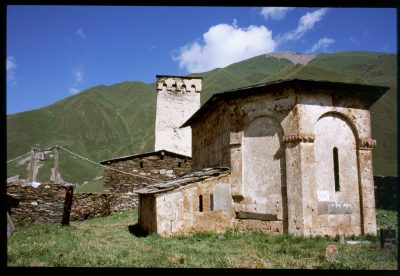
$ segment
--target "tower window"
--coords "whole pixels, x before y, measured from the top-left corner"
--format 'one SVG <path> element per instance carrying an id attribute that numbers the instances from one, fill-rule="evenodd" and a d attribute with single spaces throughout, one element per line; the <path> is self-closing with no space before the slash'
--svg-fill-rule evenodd
<path id="1" fill-rule="evenodd" d="M 338 154 L 338 150 L 335 146 L 333 149 L 333 154 L 334 172 L 335 186 L 335 190 L 336 192 L 340 191 L 339 173 L 339 163 Z"/>
<path id="2" fill-rule="evenodd" d="M 178 167 L 181 167 L 181 162 L 178 162 Z"/>
<path id="3" fill-rule="evenodd" d="M 199 195 L 199 211 L 202 212 L 203 212 L 203 196 L 201 195 Z"/>
<path id="4" fill-rule="evenodd" d="M 140 161 L 140 168 L 143 168 L 143 161 Z"/>
<path id="5" fill-rule="evenodd" d="M 211 192 L 210 197 L 210 211 L 213 211 L 214 205 L 213 195 Z"/>

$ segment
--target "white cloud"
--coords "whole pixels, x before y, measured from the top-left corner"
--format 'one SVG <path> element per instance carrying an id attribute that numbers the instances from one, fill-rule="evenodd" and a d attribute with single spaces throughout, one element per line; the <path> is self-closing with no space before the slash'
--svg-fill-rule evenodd
<path id="1" fill-rule="evenodd" d="M 86 39 L 86 34 L 84 33 L 82 28 L 79 28 L 76 32 L 77 35 L 84 39 L 85 37 Z"/>
<path id="2" fill-rule="evenodd" d="M 13 85 L 17 84 L 16 83 L 15 78 L 15 73 L 17 66 L 16 62 L 13 56 L 8 56 L 6 61 L 6 65 L 7 81 L 8 82 Z"/>
<path id="3" fill-rule="evenodd" d="M 263 7 L 261 10 L 261 16 L 262 14 L 267 21 L 269 17 L 271 20 L 275 20 L 278 21 L 284 18 L 286 14 L 287 13 L 295 8 L 283 7 Z"/>
<path id="4" fill-rule="evenodd" d="M 73 70 L 73 75 L 75 80 L 75 84 L 76 84 L 80 83 L 84 81 L 84 75 L 83 68 L 80 66 L 79 66 L 74 69 Z"/>
<path id="5" fill-rule="evenodd" d="M 75 68 L 73 68 L 72 72 L 74 79 L 74 83 L 70 89 L 69 92 L 74 95 L 75 94 L 79 93 L 81 91 L 75 86 L 77 86 L 84 81 L 84 73 L 83 68 L 82 66 L 78 66 Z"/>
<path id="6" fill-rule="evenodd" d="M 356 37 L 355 36 L 351 36 L 349 39 L 350 42 L 357 44 L 359 44 L 360 40 Z"/>
<path id="7" fill-rule="evenodd" d="M 309 12 L 302 16 L 299 21 L 297 28 L 294 30 L 286 33 L 279 37 L 278 41 L 280 42 L 278 43 L 285 43 L 292 40 L 297 40 L 301 38 L 305 33 L 313 28 L 315 24 L 316 23 L 321 20 L 326 13 L 328 9 L 327 8 L 323 8 L 313 12 Z"/>
<path id="8" fill-rule="evenodd" d="M 256 26 L 252 25 L 246 28 L 238 28 L 236 19 L 231 25 L 225 24 L 219 24 L 211 27 L 207 32 L 203 34 L 203 41 L 190 43 L 180 48 L 179 55 L 171 57 L 179 63 L 180 68 L 185 68 L 190 72 L 202 72 L 219 67 L 224 67 L 230 64 L 253 57 L 254 56 L 274 51 L 277 43 L 272 39 L 272 31 L 268 30 L 265 26 Z"/>
<path id="9" fill-rule="evenodd" d="M 70 92 L 70 94 L 74 95 L 80 92 L 80 90 L 76 88 L 71 88 L 69 92 Z"/>
<path id="10" fill-rule="evenodd" d="M 324 38 L 319 39 L 318 42 L 313 45 L 310 50 L 306 51 L 309 53 L 314 53 L 318 51 L 321 52 L 325 52 L 329 46 L 335 42 L 335 40 L 333 39 L 324 37 Z"/>

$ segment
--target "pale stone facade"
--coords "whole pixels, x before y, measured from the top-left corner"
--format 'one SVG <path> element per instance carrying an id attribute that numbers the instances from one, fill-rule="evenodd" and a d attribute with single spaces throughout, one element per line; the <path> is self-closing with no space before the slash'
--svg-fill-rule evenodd
<path id="1" fill-rule="evenodd" d="M 179 127 L 198 110 L 200 106 L 200 95 L 202 88 L 202 78 L 166 76 L 157 75 L 157 101 L 156 118 L 155 141 L 155 150 L 166 150 L 188 156 L 192 156 L 191 141 L 191 127 L 181 128 Z"/>
<path id="2" fill-rule="evenodd" d="M 188 174 L 178 180 L 145 188 L 137 191 L 140 196 L 139 223 L 142 229 L 148 232 L 155 232 L 164 236 L 169 236 L 178 233 L 190 233 L 206 231 L 213 231 L 222 232 L 226 230 L 227 226 L 231 224 L 234 216 L 232 213 L 232 201 L 230 187 L 230 178 L 228 169 L 206 169 L 201 171 Z"/>
<path id="3" fill-rule="evenodd" d="M 274 82 L 215 94 L 181 127 L 192 127 L 193 170 L 200 171 L 209 167 L 230 167 L 230 186 L 231 204 L 230 218 L 225 218 L 226 228 L 257 230 L 268 232 L 287 232 L 306 236 L 343 234 L 347 235 L 376 234 L 376 222 L 372 159 L 372 149 L 376 143 L 371 137 L 370 106 L 387 91 L 387 87 L 304 80 L 294 80 Z M 147 230 L 167 235 L 190 232 L 194 210 L 177 204 L 169 205 L 175 221 L 180 221 L 179 227 L 166 223 L 168 216 L 162 215 L 165 209 L 161 202 L 180 202 L 189 195 L 197 195 L 181 189 L 158 192 L 156 197 L 151 195 L 151 189 L 142 191 L 140 201 L 149 202 L 144 198 L 153 198 L 152 218 L 156 226 Z M 192 190 L 200 189 L 203 185 L 200 181 L 190 186 Z M 142 226 L 146 216 L 146 210 L 140 208 Z M 169 230 L 162 225 L 169 224 Z M 192 219 L 185 220 L 188 215 Z"/>

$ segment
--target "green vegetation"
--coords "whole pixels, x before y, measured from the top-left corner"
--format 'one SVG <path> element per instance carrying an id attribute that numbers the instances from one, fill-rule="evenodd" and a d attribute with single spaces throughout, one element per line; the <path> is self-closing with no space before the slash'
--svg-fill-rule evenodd
<path id="1" fill-rule="evenodd" d="M 155 83 L 149 84 L 130 81 L 109 86 L 99 85 L 40 109 L 14 114 L 7 116 L 7 161 L 29 151 L 32 145 L 45 148 L 58 144 L 90 159 L 96 161 L 145 152 L 154 150 L 154 136 L 156 101 Z M 397 71 L 396 54 L 369 52 L 343 52 L 330 54 L 321 54 L 306 65 L 295 65 L 288 60 L 275 58 L 263 55 L 207 72 L 193 75 L 203 77 L 203 89 L 201 101 L 203 103 L 215 93 L 231 89 L 279 79 L 297 78 L 349 82 L 387 86 L 391 89 L 371 107 L 372 121 L 372 138 L 376 139 L 378 144 L 374 152 L 374 175 L 397 176 Z M 62 178 L 68 182 L 82 185 L 86 180 L 86 190 L 90 190 L 91 183 L 102 174 L 102 169 L 85 161 L 73 160 L 69 154 L 60 149 L 60 171 Z M 27 177 L 27 163 L 18 166 L 18 160 L 7 165 L 7 177 L 19 174 L 22 179 Z M 45 181 L 50 175 L 51 161 L 39 171 L 38 181 Z"/>
<path id="2" fill-rule="evenodd" d="M 377 209 L 377 225 L 381 228 L 387 228 L 396 229 L 399 224 L 398 222 L 398 218 L 397 214 L 399 214 L 395 211 L 385 210 L 381 209 Z"/>
<path id="3" fill-rule="evenodd" d="M 397 270 L 396 251 L 388 249 L 381 250 L 378 237 L 354 237 L 352 239 L 371 242 L 352 245 L 339 243 L 338 238 L 320 237 L 311 238 L 297 237 L 288 234 L 278 235 L 253 232 L 227 231 L 222 239 L 220 234 L 210 232 L 169 238 L 164 238 L 154 234 L 144 237 L 139 235 L 135 235 L 132 229 L 137 220 L 137 210 L 122 213 L 102 218 L 97 218 L 81 222 L 72 222 L 70 226 L 61 227 L 54 224 L 43 223 L 16 225 L 16 230 L 8 241 L 8 251 L 7 262 L 8 266 L 50 266 L 79 267 L 119 267 L 216 268 L 285 268 L 294 269 L 298 268 L 313 269 L 352 269 Z M 328 244 L 333 244 L 337 246 L 339 253 L 337 260 L 331 264 L 325 260 L 325 249 Z M 393 223 L 397 212 L 378 212 L 378 222 L 382 221 L 379 216 L 384 213 L 391 217 L 388 223 Z"/>

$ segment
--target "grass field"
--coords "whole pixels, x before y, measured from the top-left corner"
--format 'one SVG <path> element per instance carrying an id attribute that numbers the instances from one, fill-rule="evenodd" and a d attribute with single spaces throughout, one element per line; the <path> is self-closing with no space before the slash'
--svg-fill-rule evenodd
<path id="1" fill-rule="evenodd" d="M 223 236 L 216 233 L 201 233 L 189 236 L 181 236 L 169 238 L 164 238 L 157 235 L 140 236 L 133 230 L 137 220 L 137 210 L 122 213 L 102 218 L 97 218 L 81 222 L 72 222 L 70 226 L 63 227 L 53 224 L 40 223 L 20 225 L 16 225 L 16 230 L 8 241 L 7 251 L 7 266 L 86 267 L 135 267 L 158 268 L 233 268 L 302 269 L 342 269 L 397 270 L 396 250 L 380 249 L 379 237 L 350 237 L 346 239 L 359 240 L 370 242 L 352 245 L 348 244 L 340 244 L 337 238 L 319 237 L 313 238 L 295 237 L 287 234 L 279 235 L 268 235 L 256 232 L 227 231 Z M 378 223 L 384 223 L 385 227 L 395 227 L 397 223 L 397 213 L 393 211 L 378 210 Z M 328 244 L 334 244 L 339 248 L 339 254 L 337 260 L 331 264 L 325 260 L 325 249 Z"/>

